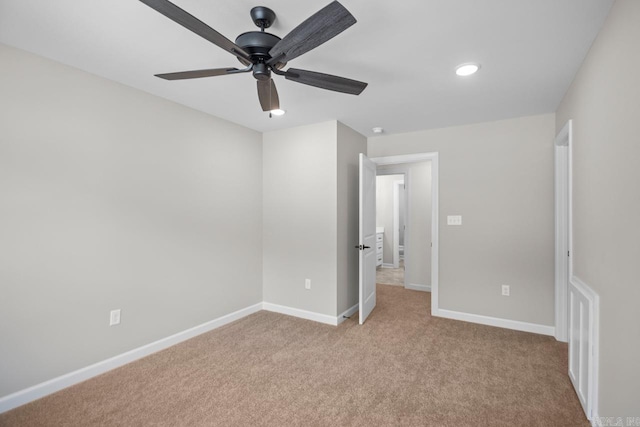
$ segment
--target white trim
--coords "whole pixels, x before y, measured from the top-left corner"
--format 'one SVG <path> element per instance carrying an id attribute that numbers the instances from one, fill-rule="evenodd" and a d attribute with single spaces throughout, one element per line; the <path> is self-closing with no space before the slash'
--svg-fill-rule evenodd
<path id="1" fill-rule="evenodd" d="M 338 324 L 338 320 L 337 316 L 332 316 L 295 308 L 271 303 L 263 302 L 263 310 L 269 311 L 318 322 L 335 326 Z"/>
<path id="2" fill-rule="evenodd" d="M 338 325 L 342 323 L 354 314 L 359 311 L 359 305 L 357 302 L 356 304 L 342 313 L 337 317 L 337 323 Z"/>
<path id="3" fill-rule="evenodd" d="M 431 171 L 432 211 L 432 218 L 431 222 L 432 231 L 431 281 L 431 308 L 432 316 L 439 312 L 438 307 L 438 281 L 439 269 L 438 270 L 439 257 L 439 156 L 438 152 L 425 153 L 391 156 L 372 158 L 371 160 L 379 166 L 386 165 L 412 163 L 427 161 L 431 161 Z M 409 264 L 405 253 L 405 280 L 408 273 Z M 408 187 L 410 184 L 410 174 L 406 174 L 405 181 Z M 405 234 L 405 245 L 406 245 L 407 234 Z M 411 210 L 408 208 L 407 213 Z"/>
<path id="4" fill-rule="evenodd" d="M 386 268 L 391 269 L 396 268 L 393 263 L 384 263 L 380 266 L 383 268 Z"/>
<path id="5" fill-rule="evenodd" d="M 409 283 L 411 284 L 406 285 L 405 288 L 406 289 L 414 290 L 418 291 L 431 292 L 431 285 L 417 284 Z"/>
<path id="6" fill-rule="evenodd" d="M 413 219 L 411 215 L 412 199 L 409 194 L 412 194 L 412 175 L 410 167 L 404 172 L 405 180 L 405 204 L 404 208 L 405 216 L 404 220 L 405 225 L 404 244 L 405 242 L 404 259 L 404 280 L 403 285 L 405 286 L 409 284 L 412 276 L 412 268 L 411 259 L 406 254 L 410 254 L 413 247 L 412 234 L 412 230 L 411 226 Z"/>
<path id="7" fill-rule="evenodd" d="M 400 223 L 400 206 L 399 202 L 400 190 L 401 192 L 400 186 L 402 186 L 402 191 L 404 191 L 404 179 L 400 180 L 393 181 L 393 231 L 392 254 L 393 264 L 394 268 L 399 268 L 399 263 L 400 259 L 399 252 L 399 245 Z"/>
<path id="8" fill-rule="evenodd" d="M 438 312 L 439 290 L 439 205 L 439 158 L 436 152 L 435 156 L 432 160 L 432 245 L 432 263 L 431 268 L 432 272 L 431 283 L 431 305 L 432 311 Z"/>
<path id="9" fill-rule="evenodd" d="M 492 317 L 481 315 L 459 312 L 444 309 L 440 309 L 436 314 L 432 313 L 432 315 L 445 318 L 498 327 L 508 329 L 534 333 L 545 335 L 554 336 L 555 334 L 555 328 L 551 326 L 537 324 L 519 321 Z"/>
<path id="10" fill-rule="evenodd" d="M 591 379 L 591 415 L 593 420 L 599 413 L 599 342 L 600 336 L 599 332 L 600 316 L 600 304 L 599 295 L 592 291 L 594 294 L 593 307 L 593 331 L 592 341 L 593 343 L 592 352 Z M 572 281 L 583 283 L 577 277 L 573 276 Z"/>
<path id="11" fill-rule="evenodd" d="M 568 120 L 556 137 L 554 142 L 555 162 L 554 185 L 555 201 L 554 205 L 555 227 L 555 321 L 556 339 L 567 343 L 568 335 L 568 282 L 573 273 L 572 224 L 572 150 L 573 143 L 572 138 L 572 120 Z"/>
<path id="12" fill-rule="evenodd" d="M 5 412 L 96 376 L 104 373 L 159 351 L 247 316 L 261 310 L 263 305 L 261 302 L 210 321 L 118 355 L 30 387 L 0 398 L 0 413 Z"/>
<path id="13" fill-rule="evenodd" d="M 381 157 L 371 158 L 378 166 L 394 164 L 413 163 L 432 160 L 437 157 L 438 153 L 436 152 L 431 152 L 427 153 L 421 153 L 404 155 L 400 155 Z"/>
<path id="14" fill-rule="evenodd" d="M 574 288 L 589 302 L 590 320 L 587 331 L 581 330 L 576 330 L 575 325 L 569 325 L 581 336 L 580 345 L 585 337 L 589 341 L 590 347 L 587 351 L 590 356 L 588 362 L 587 371 L 588 381 L 588 389 L 587 408 L 585 408 L 585 413 L 587 417 L 592 423 L 598 419 L 599 407 L 599 316 L 600 310 L 599 301 L 599 295 L 590 287 L 575 275 L 572 275 L 569 281 L 569 286 Z M 573 343 L 569 341 L 569 355 L 571 358 L 572 347 Z"/>

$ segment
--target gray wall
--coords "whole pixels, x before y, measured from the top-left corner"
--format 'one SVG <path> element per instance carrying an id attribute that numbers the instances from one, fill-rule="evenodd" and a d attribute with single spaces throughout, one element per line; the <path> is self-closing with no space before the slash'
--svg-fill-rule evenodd
<path id="1" fill-rule="evenodd" d="M 263 255 L 264 259 L 263 280 L 265 302 L 332 316 L 343 312 L 358 302 L 358 252 L 353 248 L 358 242 L 358 153 L 366 151 L 366 138 L 336 120 L 319 124 L 263 133 Z M 311 279 L 311 289 L 306 291 L 304 284 L 306 278 Z"/>
<path id="2" fill-rule="evenodd" d="M 431 285 L 431 262 L 432 206 L 431 199 L 432 195 L 431 170 L 431 161 L 408 164 L 409 196 L 409 247 L 406 253 L 409 284 L 418 285 Z"/>
<path id="3" fill-rule="evenodd" d="M 263 133 L 263 248 L 264 266 L 263 270 L 264 300 L 271 303 L 328 315 L 336 315 L 337 263 L 337 122 L 333 121 L 313 125 Z M 306 290 L 304 286 L 306 278 L 311 279 L 311 290 Z"/>
<path id="4" fill-rule="evenodd" d="M 261 183 L 262 173 L 260 134 L 130 88 L 0 44 L 0 130 L 0 337 L 0 397 L 89 365 L 262 301 Z M 109 310 L 122 308 L 122 324 L 108 327 Z"/>
<path id="5" fill-rule="evenodd" d="M 368 151 L 370 157 L 429 152 L 439 152 L 440 179 L 439 184 L 440 245 L 439 262 L 439 308 L 545 325 L 554 325 L 554 294 L 553 141 L 555 134 L 555 115 L 549 114 L 480 124 L 369 138 Z M 463 226 L 446 226 L 446 215 L 463 215 Z M 511 284 L 511 297 L 501 297 L 501 284 Z"/>
<path id="6" fill-rule="evenodd" d="M 617 0 L 606 22 L 557 112 L 556 130 L 560 130 L 569 119 L 573 119 L 573 250 L 574 274 L 600 294 L 600 415 L 616 417 L 640 416 L 640 321 L 639 310 L 640 294 L 638 261 L 640 257 L 640 227 L 632 222 L 640 217 L 640 177 L 639 110 L 640 88 L 637 71 L 640 67 L 638 44 L 640 40 L 640 3 L 636 0 Z"/>
<path id="7" fill-rule="evenodd" d="M 359 153 L 366 153 L 367 142 L 365 137 L 343 124 L 338 122 L 337 129 L 337 256 L 337 316 L 358 303 L 359 294 L 359 251 L 353 247 L 359 243 Z"/>

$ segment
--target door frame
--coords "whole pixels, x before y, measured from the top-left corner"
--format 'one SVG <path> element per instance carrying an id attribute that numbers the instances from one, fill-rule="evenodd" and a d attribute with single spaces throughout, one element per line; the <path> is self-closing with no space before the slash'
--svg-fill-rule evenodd
<path id="1" fill-rule="evenodd" d="M 556 137 L 554 142 L 555 160 L 555 172 L 554 176 L 555 200 L 554 208 L 555 216 L 555 337 L 558 341 L 567 342 L 568 338 L 568 302 L 569 280 L 573 276 L 572 223 L 572 148 L 573 144 L 572 137 L 572 120 L 568 120 Z"/>
<path id="2" fill-rule="evenodd" d="M 405 190 L 405 179 L 393 181 L 393 232 L 392 253 L 393 265 L 395 269 L 399 268 L 400 255 L 399 254 L 399 245 L 400 223 L 400 192 Z M 405 278 L 405 285 L 406 283 L 406 276 Z M 402 185 L 402 190 L 400 188 Z"/>
<path id="3" fill-rule="evenodd" d="M 438 266 L 439 244 L 439 222 L 438 211 L 439 190 L 438 180 L 439 172 L 438 159 L 439 157 L 438 152 L 422 153 L 371 158 L 378 166 L 389 165 L 396 165 L 421 162 L 426 161 L 431 161 L 431 205 L 432 209 L 431 232 L 431 243 L 432 247 L 431 254 L 431 315 L 437 315 L 438 311 Z M 405 174 L 405 184 L 410 178 Z M 407 237 L 405 234 L 405 244 Z M 405 254 L 405 263 L 407 262 Z M 405 281 L 406 279 L 406 270 L 405 272 Z"/>

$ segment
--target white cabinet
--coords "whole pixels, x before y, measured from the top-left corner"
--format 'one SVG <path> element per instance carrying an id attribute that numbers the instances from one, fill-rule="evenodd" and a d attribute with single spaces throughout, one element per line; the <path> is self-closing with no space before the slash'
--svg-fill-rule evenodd
<path id="1" fill-rule="evenodd" d="M 383 241 L 384 233 L 379 231 L 376 235 L 376 267 L 382 265 L 383 261 Z"/>

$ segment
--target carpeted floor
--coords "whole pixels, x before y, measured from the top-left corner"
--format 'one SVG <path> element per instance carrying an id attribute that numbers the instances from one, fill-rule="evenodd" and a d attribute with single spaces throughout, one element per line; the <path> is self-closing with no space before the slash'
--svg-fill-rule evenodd
<path id="1" fill-rule="evenodd" d="M 376 272 L 376 283 L 389 285 L 404 286 L 405 278 L 405 271 L 404 260 L 400 260 L 399 264 L 399 268 L 386 268 L 381 266 L 377 267 Z"/>
<path id="2" fill-rule="evenodd" d="M 378 305 L 364 326 L 357 325 L 357 315 L 336 327 L 263 311 L 47 397 L 0 415 L 0 426 L 129 426 L 152 425 L 190 426 L 396 426 L 589 426 L 567 376 L 567 346 L 550 337 L 431 317 L 429 313 L 430 294 L 392 286 L 378 285 Z"/>

